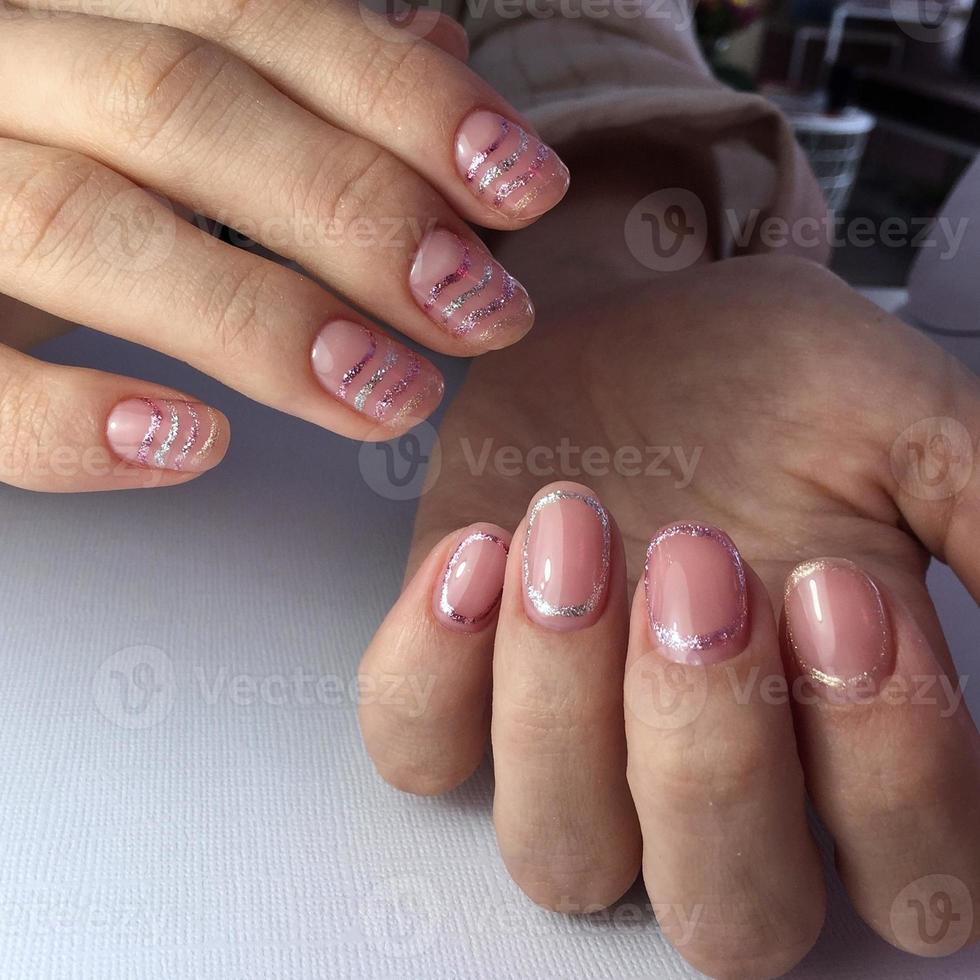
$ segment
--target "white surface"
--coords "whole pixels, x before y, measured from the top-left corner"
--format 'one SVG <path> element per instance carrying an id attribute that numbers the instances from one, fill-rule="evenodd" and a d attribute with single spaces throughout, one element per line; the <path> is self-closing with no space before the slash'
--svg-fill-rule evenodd
<path id="1" fill-rule="evenodd" d="M 374 774 L 361 748 L 350 689 L 361 651 L 399 586 L 413 508 L 368 493 L 359 475 L 356 446 L 255 405 L 164 359 L 84 331 L 49 348 L 50 356 L 174 383 L 222 406 L 235 424 L 235 453 L 218 471 L 184 488 L 164 492 L 56 497 L 0 489 L 3 542 L 0 600 L 0 752 L 0 975 L 4 978 L 388 978 L 667 978 L 697 976 L 662 942 L 650 914 L 573 920 L 536 909 L 511 884 L 498 859 L 489 817 L 491 778 L 485 770 L 447 800 L 417 800 L 387 789 Z M 980 976 L 980 953 L 931 962 L 901 955 L 873 936 L 835 892 L 824 937 L 794 978 L 964 978 Z M 940 602 L 962 669 L 974 651 L 979 617 L 970 599 L 946 583 Z M 320 695 L 284 690 L 280 678 L 320 678 Z M 151 672 L 119 652 L 142 644 Z M 251 704 L 248 689 L 229 686 L 238 674 L 260 687 Z M 119 679 L 144 702 L 120 701 Z"/>

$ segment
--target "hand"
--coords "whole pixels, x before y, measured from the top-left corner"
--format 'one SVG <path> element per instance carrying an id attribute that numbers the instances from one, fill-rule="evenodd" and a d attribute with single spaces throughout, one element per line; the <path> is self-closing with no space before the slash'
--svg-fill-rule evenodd
<path id="1" fill-rule="evenodd" d="M 686 959 L 712 977 L 779 976 L 808 952 L 824 921 L 824 884 L 805 814 L 805 789 L 835 841 L 837 868 L 860 915 L 890 943 L 923 956 L 953 952 L 980 934 L 980 746 L 923 580 L 930 552 L 949 563 L 980 600 L 980 474 L 970 463 L 980 420 L 980 384 L 929 342 L 863 301 L 829 273 L 796 259 L 759 258 L 728 261 L 645 283 L 624 255 L 604 263 L 600 249 L 596 278 L 610 288 L 593 300 L 569 275 L 559 281 L 534 333 L 520 347 L 477 362 L 441 427 L 442 472 L 421 503 L 411 561 L 414 574 L 363 658 L 362 686 L 408 678 L 425 699 L 397 705 L 365 698 L 360 717 L 367 747 L 383 777 L 400 789 L 424 794 L 448 791 L 472 773 L 491 738 L 495 776 L 494 820 L 503 859 L 514 879 L 537 903 L 570 911 L 589 911 L 617 900 L 640 869 L 662 929 Z M 651 536 L 677 521 L 709 526 L 700 532 L 658 536 L 645 589 L 642 570 Z M 545 476 L 541 467 L 564 440 L 584 450 Z M 579 607 L 583 615 L 551 616 L 542 601 Z M 609 520 L 608 574 L 605 569 L 600 505 Z M 587 497 L 544 506 L 556 489 Z M 945 471 L 928 455 L 950 446 Z M 529 524 L 528 573 L 521 563 Z"/>
<path id="2" fill-rule="evenodd" d="M 18 0 L 0 3 L 0 287 L 7 297 L 0 309 L 0 478 L 31 490 L 121 489 L 146 483 L 145 466 L 162 471 L 157 482 L 178 483 L 218 463 L 228 443 L 228 421 L 218 412 L 159 386 L 94 372 L 43 365 L 10 349 L 31 342 L 23 303 L 69 321 L 82 322 L 178 357 L 258 400 L 355 439 L 389 438 L 430 413 L 442 396 L 442 377 L 433 365 L 388 336 L 312 280 L 259 254 L 217 242 L 191 221 L 195 212 L 218 220 L 307 269 L 359 308 L 438 352 L 470 355 L 512 344 L 530 329 L 534 314 L 526 293 L 491 257 L 466 222 L 503 230 L 522 228 L 556 204 L 568 187 L 568 171 L 517 113 L 465 66 L 466 38 L 455 21 L 423 10 L 402 30 L 351 2 L 166 2 L 110 0 L 97 6 L 104 17 L 86 16 L 86 0 Z M 111 465 L 51 468 L 49 457 L 67 450 L 80 460 L 101 449 Z"/>

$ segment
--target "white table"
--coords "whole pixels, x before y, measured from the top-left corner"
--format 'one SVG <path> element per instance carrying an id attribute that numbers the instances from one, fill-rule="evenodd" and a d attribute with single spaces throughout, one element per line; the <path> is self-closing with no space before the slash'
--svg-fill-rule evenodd
<path id="1" fill-rule="evenodd" d="M 418 800 L 382 785 L 361 749 L 350 690 L 361 650 L 398 589 L 413 508 L 369 493 L 359 476 L 357 446 L 255 405 L 174 363 L 85 330 L 49 346 L 48 356 L 175 384 L 223 407 L 235 426 L 234 453 L 220 469 L 187 487 L 163 492 L 44 497 L 0 488 L 3 553 L 0 596 L 0 975 L 4 978 L 365 978 L 657 978 L 697 976 L 661 939 L 650 914 L 586 921 L 545 913 L 526 901 L 501 868 L 489 819 L 491 776 L 485 770 L 446 800 Z M 870 933 L 835 893 L 823 938 L 794 978 L 963 978 L 980 976 L 980 952 L 932 962 L 900 955 Z M 970 670 L 980 618 L 971 600 L 940 571 L 934 573 L 938 600 L 962 669 Z M 977 712 L 980 685 L 969 689 Z"/>

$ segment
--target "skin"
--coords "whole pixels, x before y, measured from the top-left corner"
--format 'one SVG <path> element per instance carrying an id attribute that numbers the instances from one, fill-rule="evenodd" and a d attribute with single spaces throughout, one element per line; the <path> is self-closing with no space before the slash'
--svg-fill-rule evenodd
<path id="1" fill-rule="evenodd" d="M 939 499 L 925 499 L 909 471 L 890 464 L 911 457 L 901 434 L 919 420 L 943 417 L 980 432 L 980 383 L 924 337 L 874 308 L 822 267 L 784 255 L 707 262 L 662 278 L 641 267 L 622 244 L 625 214 L 652 186 L 679 186 L 684 170 L 642 171 L 607 151 L 601 163 L 584 153 L 573 163 L 578 182 L 565 207 L 501 252 L 531 287 L 539 309 L 538 327 L 520 346 L 474 363 L 441 428 L 442 472 L 420 503 L 406 587 L 364 656 L 362 675 L 417 675 L 433 681 L 427 709 L 420 714 L 374 704 L 360 709 L 365 742 L 383 778 L 406 792 L 446 792 L 474 771 L 490 738 L 495 769 L 494 819 L 502 856 L 515 881 L 536 903 L 578 913 L 616 901 L 641 869 L 664 933 L 691 964 L 712 977 L 778 977 L 806 955 L 822 925 L 824 884 L 805 816 L 805 791 L 835 840 L 837 868 L 858 912 L 884 939 L 915 955 L 953 952 L 932 944 L 900 917 L 910 888 L 934 875 L 951 876 L 963 887 L 957 908 L 969 926 L 955 948 L 977 940 L 980 927 L 980 741 L 966 708 L 876 695 L 857 703 L 833 703 L 822 695 L 767 699 L 757 685 L 743 701 L 734 692 L 754 676 L 792 683 L 799 675 L 780 622 L 786 578 L 797 563 L 824 555 L 851 560 L 872 576 L 884 597 L 895 645 L 894 685 L 925 677 L 955 685 L 953 668 L 924 580 L 930 554 L 949 563 L 980 602 L 980 468 Z M 541 629 L 525 615 L 518 546 L 511 553 L 498 614 L 479 634 L 452 633 L 433 615 L 432 592 L 460 535 L 473 521 L 490 522 L 519 544 L 533 500 L 558 485 L 596 494 L 616 521 L 610 591 L 599 620 L 577 633 Z M 731 535 L 749 568 L 750 625 L 743 650 L 722 666 L 680 667 L 682 688 L 700 697 L 684 724 L 671 721 L 645 679 L 676 682 L 647 625 L 641 577 L 645 547 L 659 526 L 680 520 L 713 524 Z M 578 447 L 670 446 L 703 451 L 691 475 L 674 462 L 670 475 L 502 472 L 491 462 L 477 475 L 468 461 L 489 438 L 494 446 L 557 447 L 564 437 Z"/>

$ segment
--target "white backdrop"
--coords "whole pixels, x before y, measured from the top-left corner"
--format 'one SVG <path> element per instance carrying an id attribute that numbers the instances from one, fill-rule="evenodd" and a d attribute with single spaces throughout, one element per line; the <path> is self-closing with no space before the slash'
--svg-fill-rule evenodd
<path id="1" fill-rule="evenodd" d="M 420 800 L 400 795 L 379 782 L 361 749 L 350 688 L 361 650 L 398 589 L 414 506 L 370 493 L 360 475 L 357 446 L 248 402 L 175 363 L 85 330 L 48 346 L 46 356 L 175 384 L 225 409 L 236 429 L 232 455 L 216 473 L 172 491 L 58 497 L 0 489 L 3 553 L 0 574 L 0 975 L 4 978 L 389 978 L 648 978 L 697 976 L 661 940 L 652 917 L 629 906 L 615 916 L 578 921 L 536 909 L 511 884 L 498 859 L 489 818 L 491 779 L 486 769 L 446 800 Z M 901 955 L 873 936 L 835 893 L 824 936 L 795 978 L 963 978 L 980 976 L 980 952 L 930 962 Z M 962 671 L 975 667 L 979 616 L 971 600 L 934 568 L 939 600 Z M 974 712 L 980 711 L 980 684 L 970 689 Z"/>

